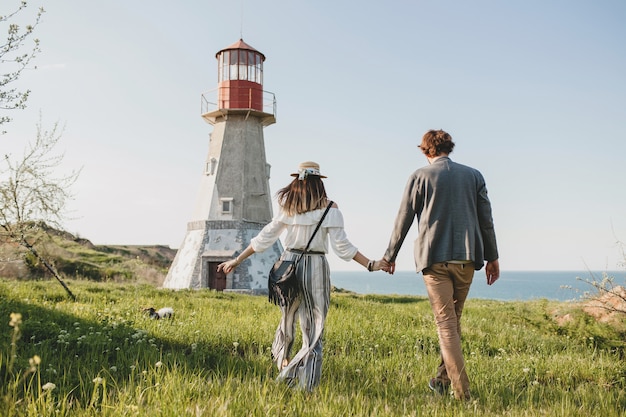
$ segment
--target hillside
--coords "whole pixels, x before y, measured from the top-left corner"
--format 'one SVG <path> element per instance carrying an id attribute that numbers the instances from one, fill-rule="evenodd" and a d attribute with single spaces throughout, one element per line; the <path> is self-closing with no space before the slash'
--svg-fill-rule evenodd
<path id="1" fill-rule="evenodd" d="M 43 231 L 36 237 L 38 250 L 53 264 L 63 277 L 99 281 L 116 281 L 148 283 L 158 285 L 162 283 L 178 250 L 162 245 L 95 245 L 87 239 L 75 236 L 67 232 L 44 227 Z M 3 242 L 0 246 L 0 277 L 19 279 L 40 278 L 45 277 L 47 273 L 30 254 L 14 244 Z"/>
<path id="2" fill-rule="evenodd" d="M 277 371 L 271 359 L 271 346 L 281 310 L 263 297 L 207 290 L 193 291 L 164 290 L 143 284 L 67 280 L 78 298 L 72 302 L 55 281 L 11 281 L 0 278 L 0 317 L 4 322 L 4 331 L 0 333 L 0 416 L 100 417 L 104 416 L 299 417 L 375 416 L 380 417 L 503 416 L 510 417 L 623 417 L 626 406 L 625 333 L 588 317 L 576 304 L 541 300 L 522 302 L 471 300 L 464 310 L 463 346 L 472 386 L 472 401 L 466 403 L 432 393 L 427 384 L 440 362 L 439 344 L 430 306 L 425 297 L 332 294 L 325 330 L 321 384 L 313 393 L 294 390 L 276 381 Z M 161 320 L 151 320 L 143 308 L 171 306 L 175 316 Z M 569 319 L 559 323 L 552 312 L 556 310 Z M 299 331 L 293 347 L 296 352 L 301 338 Z"/>

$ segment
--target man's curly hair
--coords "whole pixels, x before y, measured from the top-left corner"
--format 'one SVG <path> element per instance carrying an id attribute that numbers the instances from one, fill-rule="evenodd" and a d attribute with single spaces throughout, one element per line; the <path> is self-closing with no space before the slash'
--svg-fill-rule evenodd
<path id="1" fill-rule="evenodd" d="M 427 157 L 435 157 L 444 154 L 448 154 L 452 152 L 455 145 L 450 134 L 442 130 L 430 130 L 424 134 L 421 144 L 418 146 Z"/>

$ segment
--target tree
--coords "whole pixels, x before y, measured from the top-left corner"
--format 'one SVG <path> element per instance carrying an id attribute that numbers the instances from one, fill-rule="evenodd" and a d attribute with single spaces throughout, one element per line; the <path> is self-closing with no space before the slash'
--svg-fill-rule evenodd
<path id="1" fill-rule="evenodd" d="M 626 318 L 626 285 L 619 285 L 616 281 L 615 277 L 610 275 L 606 272 L 603 272 L 600 278 L 591 273 L 591 278 L 578 278 L 582 281 L 589 285 L 592 289 L 583 293 L 583 297 L 586 301 L 585 310 L 593 315 L 612 316 L 622 317 L 622 319 Z M 626 254 L 624 242 L 617 241 L 617 245 L 621 255 L 621 261 L 618 266 L 622 267 L 626 267 Z"/>
<path id="2" fill-rule="evenodd" d="M 27 1 L 22 1 L 16 10 L 6 15 L 0 15 L 0 32 L 4 31 L 3 27 L 6 27 L 7 38 L 4 44 L 0 45 L 0 65 L 3 67 L 0 75 L 0 110 L 24 109 L 31 90 L 20 91 L 16 88 L 12 88 L 12 83 L 18 80 L 23 70 L 27 68 L 31 62 L 40 51 L 38 38 L 33 38 L 34 46 L 28 52 L 24 52 L 26 41 L 33 36 L 33 32 L 40 21 L 41 17 L 44 12 L 44 8 L 39 8 L 33 24 L 26 25 L 22 27 L 15 23 L 10 23 L 15 21 L 20 13 L 27 7 Z M 3 114 L 0 117 L 0 127 L 5 124 L 11 121 L 10 117 Z M 0 131 L 0 135 L 7 132 Z"/>
<path id="3" fill-rule="evenodd" d="M 57 168 L 61 165 L 64 155 L 55 153 L 55 148 L 62 135 L 56 122 L 50 131 L 42 130 L 41 119 L 37 126 L 36 140 L 27 146 L 22 157 L 18 159 L 12 159 L 11 155 L 4 155 L 4 166 L 0 168 L 0 239 L 7 242 L 12 242 L 22 247 L 38 260 L 61 284 L 74 300 L 75 297 L 63 281 L 54 267 L 37 249 L 37 240 L 48 225 L 59 228 L 64 219 L 66 203 L 71 198 L 70 187 L 78 177 L 80 170 L 75 170 L 66 175 L 56 176 Z"/>

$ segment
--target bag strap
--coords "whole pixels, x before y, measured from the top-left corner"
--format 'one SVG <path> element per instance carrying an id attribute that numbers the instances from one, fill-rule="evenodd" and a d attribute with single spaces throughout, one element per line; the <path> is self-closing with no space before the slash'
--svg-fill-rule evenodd
<path id="1" fill-rule="evenodd" d="M 298 258 L 297 257 L 296 263 L 299 262 L 303 255 L 307 252 L 310 245 L 317 232 L 321 226 L 322 223 L 328 212 L 333 204 L 333 201 L 330 201 L 326 209 L 318 223 L 305 248 Z"/>

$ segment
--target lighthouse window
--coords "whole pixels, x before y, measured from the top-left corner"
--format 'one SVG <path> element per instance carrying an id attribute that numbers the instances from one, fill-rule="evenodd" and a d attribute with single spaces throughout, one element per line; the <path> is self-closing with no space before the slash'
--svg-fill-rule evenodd
<path id="1" fill-rule="evenodd" d="M 248 61 L 249 81 L 255 82 L 259 82 L 257 75 L 257 71 L 256 62 L 257 55 L 250 51 L 248 53 Z"/>
<path id="2" fill-rule="evenodd" d="M 230 80 L 245 80 L 257 83 L 262 84 L 262 61 L 261 56 L 253 51 L 241 50 L 234 50 L 230 51 L 224 51 L 220 54 L 218 66 L 218 82 Z"/>
<path id="3" fill-rule="evenodd" d="M 238 55 L 235 50 L 235 53 L 229 53 L 230 57 L 230 69 L 229 67 L 230 72 L 228 75 L 227 79 L 231 80 L 235 80 L 238 79 L 237 73 L 238 74 L 237 68 L 238 70 L 238 65 L 237 59 Z"/>
<path id="4" fill-rule="evenodd" d="M 236 71 L 236 65 L 230 60 L 233 58 L 232 54 L 228 51 L 224 51 L 220 56 L 220 60 L 218 80 L 223 81 L 232 79 L 231 72 L 236 75 L 236 72 L 232 72 L 234 67 Z M 235 54 L 234 58 L 236 58 Z"/>
<path id="5" fill-rule="evenodd" d="M 239 68 L 238 79 L 241 80 L 246 80 L 248 79 L 247 72 L 247 55 L 246 51 L 240 50 L 239 53 Z"/>
<path id="6" fill-rule="evenodd" d="M 231 198 L 220 198 L 222 213 L 225 214 L 232 213 L 232 203 L 233 199 Z"/>

